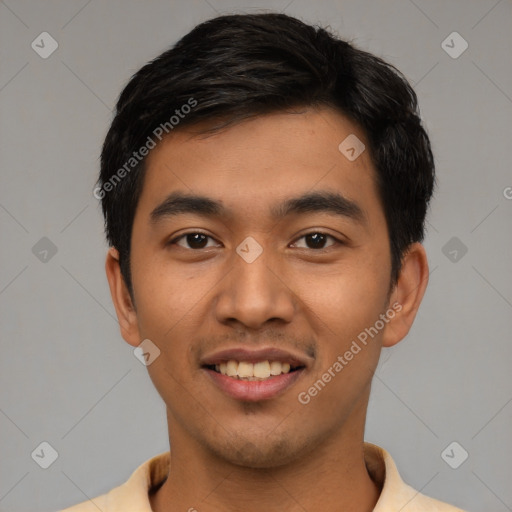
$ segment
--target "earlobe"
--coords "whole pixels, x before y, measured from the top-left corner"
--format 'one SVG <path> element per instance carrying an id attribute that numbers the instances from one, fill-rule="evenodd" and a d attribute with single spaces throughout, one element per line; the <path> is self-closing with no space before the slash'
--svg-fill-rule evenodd
<path id="1" fill-rule="evenodd" d="M 120 269 L 119 258 L 119 253 L 116 248 L 112 247 L 108 251 L 105 264 L 105 268 L 112 299 L 116 312 L 122 336 L 128 344 L 138 346 L 140 342 L 140 336 L 139 332 L 136 312 L 131 297 Z"/>
<path id="2" fill-rule="evenodd" d="M 414 243 L 409 248 L 402 260 L 402 266 L 397 283 L 391 295 L 389 303 L 390 307 L 396 303 L 399 304 L 392 308 L 397 312 L 384 331 L 382 339 L 382 346 L 387 347 L 391 347 L 403 339 L 408 333 L 413 323 L 422 300 L 428 283 L 429 273 L 428 263 L 425 250 L 422 244 L 418 243 Z"/>

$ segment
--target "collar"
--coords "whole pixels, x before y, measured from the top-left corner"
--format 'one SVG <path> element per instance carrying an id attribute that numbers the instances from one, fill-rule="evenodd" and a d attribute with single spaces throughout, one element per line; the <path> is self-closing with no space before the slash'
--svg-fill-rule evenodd
<path id="1" fill-rule="evenodd" d="M 408 485 L 403 481 L 391 456 L 385 449 L 371 443 L 365 442 L 363 447 L 365 462 L 369 475 L 381 490 L 381 494 L 373 512 L 388 512 L 392 511 L 411 512 L 465 512 L 460 509 L 425 496 Z M 125 483 L 113 489 L 109 493 L 93 500 L 96 505 L 102 504 L 101 509 L 107 512 L 117 512 L 133 510 L 140 512 L 152 512 L 150 505 L 148 493 L 162 483 L 168 475 L 170 463 L 170 452 L 168 451 L 153 457 L 139 466 Z M 90 509 L 85 509 L 71 507 L 70 512 L 81 512 Z"/>

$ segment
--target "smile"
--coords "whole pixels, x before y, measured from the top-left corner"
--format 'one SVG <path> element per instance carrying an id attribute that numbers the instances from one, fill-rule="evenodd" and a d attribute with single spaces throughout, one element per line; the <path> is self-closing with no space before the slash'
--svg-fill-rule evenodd
<path id="1" fill-rule="evenodd" d="M 231 360 L 230 361 L 212 366 L 205 366 L 203 369 L 212 382 L 218 389 L 231 398 L 239 401 L 256 402 L 275 398 L 282 394 L 294 384 L 301 376 L 305 370 L 304 366 L 291 367 L 289 363 L 263 361 L 255 363 Z"/>
<path id="2" fill-rule="evenodd" d="M 210 366 L 215 372 L 237 379 L 251 381 L 263 380 L 278 376 L 282 374 L 287 374 L 301 367 L 299 366 L 292 367 L 290 363 L 278 361 L 272 361 L 266 360 L 253 363 L 248 361 L 243 361 L 239 362 L 235 360 L 229 360 L 229 361 Z"/>
<path id="3" fill-rule="evenodd" d="M 312 358 L 302 353 L 270 347 L 251 350 L 244 347 L 239 347 L 222 350 L 206 356 L 200 361 L 200 367 L 210 381 L 224 394 L 236 400 L 252 402 L 272 399 L 282 394 L 292 386 L 305 372 L 312 363 Z"/>

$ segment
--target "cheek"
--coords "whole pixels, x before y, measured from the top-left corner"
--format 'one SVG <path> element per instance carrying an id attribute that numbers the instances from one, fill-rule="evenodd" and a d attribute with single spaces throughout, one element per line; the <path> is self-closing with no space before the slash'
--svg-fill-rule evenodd
<path id="1" fill-rule="evenodd" d="M 321 331 L 326 333 L 328 338 L 339 338 L 338 348 L 344 344 L 348 338 L 355 336 L 362 330 L 375 322 L 385 305 L 389 283 L 386 265 L 375 264 L 368 258 L 362 256 L 345 262 L 334 271 L 311 273 L 306 281 L 301 275 L 296 276 L 294 290 L 305 306 L 313 312 L 323 324 Z"/>
<path id="2" fill-rule="evenodd" d="M 362 264 L 361 269 L 355 264 L 343 272 L 318 281 L 319 286 L 305 288 L 302 294 L 315 315 L 309 314 L 318 342 L 317 360 L 309 378 L 305 380 L 303 387 L 298 391 L 303 394 L 296 398 L 305 408 L 310 418 L 318 417 L 328 410 L 332 412 L 333 423 L 344 421 L 347 415 L 366 394 L 379 359 L 382 331 L 369 335 L 366 329 L 370 329 L 379 319 L 387 293 L 388 280 L 382 277 L 380 272 L 373 270 L 371 266 Z"/>
<path id="3" fill-rule="evenodd" d="M 176 325 L 194 313 L 196 309 L 201 307 L 202 300 L 206 299 L 205 292 L 214 286 L 215 280 L 211 273 L 203 272 L 197 267 L 188 269 L 174 263 L 160 255 L 157 257 L 149 255 L 138 257 L 139 265 L 135 259 L 132 268 L 132 275 L 140 334 L 145 336 L 166 339 L 174 329 Z"/>

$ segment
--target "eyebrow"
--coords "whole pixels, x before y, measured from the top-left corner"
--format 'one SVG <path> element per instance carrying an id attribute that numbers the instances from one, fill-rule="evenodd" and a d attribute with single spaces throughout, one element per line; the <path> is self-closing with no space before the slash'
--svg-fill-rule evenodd
<path id="1" fill-rule="evenodd" d="M 345 197 L 341 194 L 325 190 L 306 193 L 298 197 L 290 198 L 279 204 L 271 207 L 270 214 L 275 219 L 282 219 L 291 214 L 303 214 L 311 212 L 325 212 L 346 218 L 362 224 L 366 223 L 366 217 L 361 207 L 355 202 Z M 174 191 L 150 213 L 150 221 L 155 224 L 164 219 L 182 214 L 190 213 L 208 217 L 228 217 L 229 211 L 220 201 L 204 196 Z"/>

